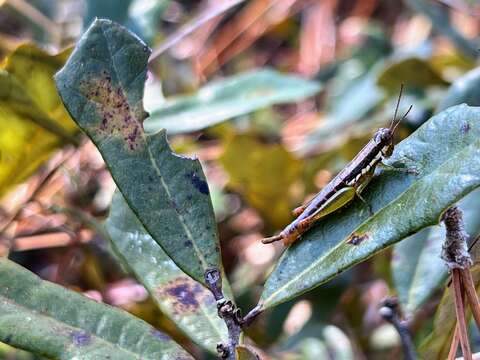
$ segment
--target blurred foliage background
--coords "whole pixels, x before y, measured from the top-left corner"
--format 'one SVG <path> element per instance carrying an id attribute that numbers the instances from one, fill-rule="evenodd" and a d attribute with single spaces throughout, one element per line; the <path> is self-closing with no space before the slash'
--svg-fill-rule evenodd
<path id="1" fill-rule="evenodd" d="M 225 267 L 238 304 L 246 311 L 256 304 L 266 276 L 283 249 L 282 245 L 264 246 L 258 240 L 275 232 L 292 220 L 290 211 L 316 192 L 359 151 L 377 128 L 390 122 L 401 82 L 406 84 L 403 106 L 415 105 L 400 129 L 397 141 L 409 134 L 436 112 L 459 103 L 480 106 L 480 73 L 478 67 L 480 20 L 480 4 L 474 0 L 260 0 L 238 1 L 216 0 L 179 1 L 169 0 L 4 0 L 0 2 L 0 252 L 45 278 L 100 301 L 124 308 L 172 335 L 198 358 L 209 358 L 157 309 L 142 286 L 120 265 L 106 241 L 101 222 L 107 217 L 115 186 L 96 148 L 81 135 L 61 104 L 51 76 L 62 67 L 75 41 L 95 17 L 106 17 L 129 27 L 153 48 L 144 103 L 151 116 L 144 124 L 147 131 L 167 128 L 171 145 L 179 153 L 198 156 L 207 175 L 217 219 Z M 247 332 L 256 345 L 278 359 L 378 359 L 397 358 L 400 354 L 398 334 L 378 314 L 379 303 L 387 296 L 397 293 L 408 314 L 416 345 L 421 345 L 435 326 L 432 319 L 441 297 L 442 273 L 437 282 L 415 282 L 415 275 L 401 277 L 407 270 L 422 275 L 420 256 L 437 256 L 438 246 L 424 247 L 440 236 L 438 227 L 418 234 L 416 240 L 407 241 L 353 268 L 331 282 L 264 314 Z M 36 357 L 0 344 L 0 359 L 32 359 Z M 480 199 L 477 191 L 464 200 L 472 220 L 478 218 Z M 413 254 L 399 267 L 395 253 L 406 254 Z M 469 226 L 472 236 L 480 234 L 480 223 Z M 472 345 L 480 346 L 478 335 Z"/>

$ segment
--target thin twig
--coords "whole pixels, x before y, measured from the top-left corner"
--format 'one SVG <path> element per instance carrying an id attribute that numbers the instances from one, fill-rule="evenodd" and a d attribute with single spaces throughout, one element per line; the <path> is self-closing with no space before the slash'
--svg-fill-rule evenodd
<path id="1" fill-rule="evenodd" d="M 408 328 L 405 323 L 400 320 L 398 312 L 398 303 L 397 299 L 393 298 L 389 298 L 383 301 L 382 306 L 379 311 L 380 315 L 387 321 L 393 325 L 400 337 L 404 354 L 404 358 L 407 360 L 413 360 L 417 359 L 416 353 L 409 329 Z"/>
<path id="2" fill-rule="evenodd" d="M 14 222 L 17 221 L 20 216 L 21 215 L 25 205 L 35 200 L 39 193 L 43 190 L 60 168 L 64 166 L 70 159 L 75 153 L 75 149 L 68 148 L 65 152 L 62 159 L 52 168 L 47 170 L 46 174 L 42 178 L 39 182 L 34 190 L 23 203 L 24 205 L 17 208 L 14 214 L 12 214 L 6 223 L 1 227 L 0 232 L 1 233 L 5 232 L 8 227 Z"/>
<path id="3" fill-rule="evenodd" d="M 470 272 L 468 268 L 459 270 L 461 277 L 462 275 L 463 284 L 470 307 L 478 329 L 480 329 L 480 305 L 478 297 L 476 292 L 475 285 Z"/>
<path id="4" fill-rule="evenodd" d="M 456 357 L 456 355 L 459 343 L 459 337 L 458 326 L 458 322 L 455 326 L 454 334 L 452 340 L 452 344 L 451 342 L 449 353 L 447 359 L 448 360 L 454 360 Z"/>
<path id="5" fill-rule="evenodd" d="M 452 269 L 453 288 L 455 304 L 455 308 L 459 333 L 460 342 L 462 350 L 463 355 L 466 360 L 472 360 L 472 356 L 470 347 L 469 342 L 465 314 L 464 303 L 462 297 L 463 288 L 461 281 L 461 277 L 459 269 Z"/>
<path id="6" fill-rule="evenodd" d="M 262 313 L 264 309 L 262 305 L 257 305 L 257 306 L 253 308 L 250 312 L 245 315 L 242 320 L 242 326 L 248 326 Z"/>
<path id="7" fill-rule="evenodd" d="M 203 11 L 197 16 L 195 17 L 170 36 L 156 48 L 153 50 L 148 63 L 152 63 L 164 52 L 180 41 L 182 39 L 210 20 L 230 9 L 235 6 L 245 1 L 246 0 L 231 0 L 213 8 L 209 7 Z"/>

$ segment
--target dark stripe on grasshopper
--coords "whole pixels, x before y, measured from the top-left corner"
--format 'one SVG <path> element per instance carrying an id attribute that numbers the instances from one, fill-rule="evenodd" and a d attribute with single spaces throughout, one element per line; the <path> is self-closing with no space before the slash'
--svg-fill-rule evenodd
<path id="1" fill-rule="evenodd" d="M 357 177 L 362 175 L 362 171 L 375 167 L 382 158 L 383 153 L 381 152 L 386 145 L 384 144 L 376 144 L 373 138 L 341 172 L 324 187 L 317 196 L 297 219 L 301 220 L 313 214 L 332 196 L 340 189 L 346 186 L 350 186 L 355 187 Z"/>

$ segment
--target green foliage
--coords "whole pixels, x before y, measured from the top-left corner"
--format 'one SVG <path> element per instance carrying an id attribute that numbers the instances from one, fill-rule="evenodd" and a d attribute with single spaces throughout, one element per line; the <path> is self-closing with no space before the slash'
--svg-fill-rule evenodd
<path id="1" fill-rule="evenodd" d="M 150 51 L 139 39 L 122 27 L 107 20 L 96 20 L 81 39 L 66 65 L 55 77 L 63 100 L 74 119 L 98 147 L 117 185 L 130 206 L 150 234 L 182 270 L 199 282 L 204 283 L 204 272 L 210 268 L 221 268 L 219 249 L 214 216 L 207 183 L 199 161 L 174 154 L 170 148 L 164 131 L 151 135 L 146 134 L 141 125 L 146 116 L 142 106 L 142 100 L 147 61 Z"/>
<path id="2" fill-rule="evenodd" d="M 96 302 L 62 287 L 42 280 L 33 274 L 5 258 L 0 258 L 0 340 L 5 343 L 56 359 L 69 360 L 75 358 L 88 360 L 109 359 L 115 360 L 144 359 L 169 359 L 193 359 L 167 336 L 144 322 L 127 313 Z"/>
<path id="3" fill-rule="evenodd" d="M 267 280 L 260 302 L 266 308 L 279 304 L 327 281 L 346 269 L 370 257 L 383 249 L 428 226 L 438 223 L 441 215 L 444 210 L 480 185 L 478 174 L 480 169 L 480 143 L 478 139 L 480 131 L 480 109 L 463 105 L 448 109 L 431 119 L 407 139 L 396 146 L 394 153 L 388 161 L 390 165 L 401 166 L 416 173 L 385 171 L 374 179 L 362 195 L 372 207 L 375 214 L 370 217 L 365 205 L 359 200 L 322 221 L 313 229 L 304 235 L 302 239 L 285 251 L 274 270 Z"/>
<path id="4" fill-rule="evenodd" d="M 320 90 L 320 86 L 314 82 L 290 75 L 283 75 L 268 68 L 237 75 L 223 80 L 213 82 L 198 90 L 195 94 L 176 98 L 172 98 L 161 104 L 157 109 L 152 108 L 150 118 L 145 121 L 145 130 L 151 134 L 165 128 L 169 134 L 175 134 L 186 133 L 201 130 L 232 118 L 272 105 L 298 101 L 313 95 Z"/>
<path id="5" fill-rule="evenodd" d="M 123 25 L 135 32 L 147 43 L 151 43 L 155 39 L 157 25 L 160 20 L 162 15 L 169 4 L 171 0 L 157 0 L 153 1 L 145 0 L 104 0 L 100 1 L 92 0 L 86 1 L 86 12 L 83 19 L 84 27 L 88 27 L 96 18 L 107 18 Z"/>
<path id="6" fill-rule="evenodd" d="M 87 1 L 82 23 L 90 25 L 64 67 L 70 48 L 53 57 L 32 45 L 23 45 L 5 57 L 0 70 L 0 197 L 26 179 L 62 145 L 83 144 L 60 155 L 65 157 L 58 170 L 53 162 L 27 184 L 25 193 L 7 197 L 0 205 L 0 250 L 12 249 L 10 256 L 42 276 L 63 284 L 64 288 L 42 280 L 8 259 L 0 259 L 0 358 L 38 359 L 27 354 L 13 352 L 8 344 L 53 359 L 189 359 L 194 358 L 211 359 L 218 344 L 231 341 L 225 321 L 218 316 L 216 300 L 205 287 L 204 272 L 215 267 L 223 274 L 223 293 L 245 312 L 255 307 L 267 311 L 246 329 L 229 358 L 258 359 L 257 345 L 266 357 L 287 360 L 381 358 L 399 353 L 397 334 L 378 314 L 379 302 L 391 293 L 399 296 L 401 311 L 415 325 L 414 340 L 424 358 L 445 359 L 455 322 L 451 293 L 447 288 L 433 322 L 420 316 L 435 305 L 449 275 L 439 255 L 445 237 L 440 215 L 458 201 L 472 241 L 480 232 L 479 208 L 480 164 L 480 107 L 478 85 L 480 72 L 476 68 L 477 46 L 463 34 L 479 30 L 466 12 L 476 8 L 468 2 L 444 5 L 425 0 L 407 0 L 413 12 L 401 4 L 359 6 L 359 0 L 341 6 L 337 3 L 263 2 L 204 3 L 157 0 Z M 384 163 L 402 169 L 396 171 L 380 165 L 363 195 L 374 213 L 358 198 L 318 222 L 291 247 L 261 245 L 260 237 L 273 235 L 294 219 L 291 211 L 324 186 L 371 138 L 373 130 L 391 121 L 401 82 L 405 85 L 399 116 L 413 103 L 413 109 L 397 128 L 394 155 Z M 36 27 L 56 50 L 78 35 L 69 23 L 56 24 L 51 15 L 68 13 L 68 6 L 49 3 L 47 12 L 32 13 L 26 2 L 6 2 L 29 19 L 25 28 L 7 18 L 0 26 L 0 50 L 11 51 L 10 39 L 16 30 L 22 38 Z M 70 287 L 127 310 L 134 315 L 91 300 L 65 288 Z M 112 188 L 108 170 L 117 187 L 106 223 L 102 226 Z M 94 147 L 76 137 L 79 126 L 93 142 Z M 477 263 L 472 269 L 477 288 L 480 281 Z M 94 160 L 97 147 L 106 164 Z M 233 278 L 236 300 L 226 277 Z M 473 246 L 474 259 L 478 259 L 479 246 Z M 63 66 L 54 83 L 52 77 Z M 174 341 L 155 328 L 172 335 Z"/>
<path id="7" fill-rule="evenodd" d="M 453 83 L 447 92 L 441 103 L 438 105 L 439 111 L 443 110 L 451 106 L 463 103 L 473 106 L 480 106 L 480 67 L 468 72 Z"/>
<path id="8" fill-rule="evenodd" d="M 474 58 L 478 57 L 477 47 L 473 41 L 466 39 L 450 21 L 448 12 L 446 7 L 444 7 L 440 4 L 426 0 L 407 0 L 407 4 L 413 9 L 429 18 L 437 31 L 450 39 L 455 46 L 467 56 Z"/>

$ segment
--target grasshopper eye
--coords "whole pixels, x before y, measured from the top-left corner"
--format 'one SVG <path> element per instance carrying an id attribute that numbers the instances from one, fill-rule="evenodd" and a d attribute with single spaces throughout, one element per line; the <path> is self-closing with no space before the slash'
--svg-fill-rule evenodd
<path id="1" fill-rule="evenodd" d="M 376 132 L 373 138 L 375 143 L 377 144 L 381 144 L 383 141 L 384 133 L 380 130 Z"/>

